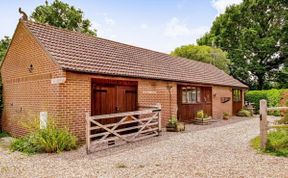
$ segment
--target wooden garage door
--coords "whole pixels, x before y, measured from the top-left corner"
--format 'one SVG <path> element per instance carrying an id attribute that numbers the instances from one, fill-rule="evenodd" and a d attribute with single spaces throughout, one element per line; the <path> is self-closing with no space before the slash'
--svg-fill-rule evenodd
<path id="1" fill-rule="evenodd" d="M 93 115 L 112 114 L 110 113 L 124 112 L 133 111 L 137 110 L 137 82 L 126 81 L 106 80 L 100 79 L 102 80 L 96 79 L 98 80 L 92 80 L 91 109 L 91 114 Z M 115 119 L 106 120 L 101 123 L 103 124 L 112 123 L 117 121 L 116 117 Z"/>

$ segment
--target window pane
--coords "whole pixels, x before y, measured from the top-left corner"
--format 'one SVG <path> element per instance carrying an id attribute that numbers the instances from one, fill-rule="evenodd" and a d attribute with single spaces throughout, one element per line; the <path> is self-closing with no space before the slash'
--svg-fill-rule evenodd
<path id="1" fill-rule="evenodd" d="M 196 93 L 196 89 L 192 89 L 194 90 L 191 90 L 191 96 L 190 94 L 191 98 L 191 102 L 194 103 L 196 102 L 196 95 L 197 97 Z"/>
<path id="2" fill-rule="evenodd" d="M 233 101 L 237 101 L 235 102 L 241 101 L 241 90 L 233 90 Z"/>
<path id="3" fill-rule="evenodd" d="M 187 103 L 187 98 L 186 94 L 187 94 L 185 90 L 183 90 L 182 93 L 182 103 Z"/>
<path id="4" fill-rule="evenodd" d="M 201 102 L 201 88 L 197 88 L 197 102 Z"/>

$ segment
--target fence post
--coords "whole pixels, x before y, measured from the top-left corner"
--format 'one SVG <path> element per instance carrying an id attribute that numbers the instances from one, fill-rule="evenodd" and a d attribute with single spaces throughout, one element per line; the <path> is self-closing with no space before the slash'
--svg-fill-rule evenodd
<path id="1" fill-rule="evenodd" d="M 161 118 L 161 104 L 159 103 L 157 103 L 156 106 L 159 111 L 158 112 L 158 122 L 159 136 L 161 131 L 162 131 Z"/>
<path id="2" fill-rule="evenodd" d="M 267 125 L 267 101 L 263 99 L 261 100 L 260 101 L 260 145 L 261 149 L 265 149 L 266 148 L 267 140 L 267 130 L 268 132 Z"/>
<path id="3" fill-rule="evenodd" d="M 91 128 L 90 116 L 89 112 L 87 112 L 85 113 L 86 127 L 86 151 L 88 155 L 90 152 L 90 126 Z"/>

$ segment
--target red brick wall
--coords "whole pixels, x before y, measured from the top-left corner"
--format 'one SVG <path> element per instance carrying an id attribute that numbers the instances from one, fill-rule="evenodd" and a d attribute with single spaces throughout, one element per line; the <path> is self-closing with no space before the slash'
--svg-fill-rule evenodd
<path id="1" fill-rule="evenodd" d="M 221 119 L 223 115 L 223 112 L 228 112 L 231 116 L 232 112 L 232 91 L 231 87 L 227 87 L 213 86 L 212 89 L 212 106 L 213 118 L 217 119 Z M 221 97 L 230 97 L 230 101 L 226 102 L 227 103 L 221 103 Z"/>
<path id="2" fill-rule="evenodd" d="M 49 58 L 31 34 L 26 29 L 22 23 L 19 23 L 10 47 L 1 69 L 1 73 L 3 84 L 3 90 L 4 108 L 2 118 L 2 128 L 15 136 L 23 135 L 26 131 L 22 127 L 22 122 L 35 115 L 38 116 L 40 111 L 48 111 L 52 117 L 57 109 L 57 101 L 58 99 L 57 94 L 60 88 L 56 85 L 51 85 L 51 78 L 62 76 L 65 76 L 65 72 L 61 71 L 57 65 Z M 29 72 L 28 68 L 33 64 L 33 71 Z"/>
<path id="3" fill-rule="evenodd" d="M 177 117 L 177 87 L 176 83 L 172 82 L 155 81 L 151 80 L 139 80 L 138 85 L 138 102 L 140 106 L 143 105 L 155 105 L 155 103 L 160 103 L 162 108 L 162 125 L 164 128 L 169 119 L 173 116 Z M 171 86 L 170 93 L 168 88 L 170 88 Z"/>
<path id="4" fill-rule="evenodd" d="M 62 101 L 61 106 L 58 107 L 60 111 L 58 117 L 62 120 L 61 122 L 65 123 L 69 126 L 70 130 L 78 136 L 81 140 L 85 140 L 85 112 L 91 113 L 91 78 L 106 78 L 117 80 L 123 80 L 138 81 L 138 103 L 140 106 L 147 105 L 155 105 L 156 103 L 160 103 L 162 107 L 162 125 L 165 126 L 167 122 L 170 117 L 170 112 L 173 116 L 177 116 L 176 90 L 176 84 L 159 81 L 148 80 L 140 79 L 133 79 L 118 77 L 110 77 L 104 76 L 90 75 L 75 73 L 67 72 L 67 79 L 65 84 L 61 84 L 61 95 Z M 172 86 L 171 91 L 171 104 L 170 101 L 170 95 L 166 85 Z"/>

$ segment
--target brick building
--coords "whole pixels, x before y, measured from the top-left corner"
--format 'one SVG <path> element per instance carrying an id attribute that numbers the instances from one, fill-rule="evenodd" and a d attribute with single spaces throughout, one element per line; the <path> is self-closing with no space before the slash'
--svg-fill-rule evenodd
<path id="1" fill-rule="evenodd" d="M 212 65 L 176 57 L 161 53 L 71 31 L 61 29 L 46 25 L 20 20 L 5 58 L 1 66 L 1 72 L 3 83 L 4 108 L 2 116 L 2 128 L 15 136 L 22 136 L 26 132 L 18 123 L 26 118 L 27 113 L 39 115 L 40 111 L 47 111 L 49 116 L 55 119 L 62 125 L 67 127 L 82 140 L 85 138 L 85 113 L 89 111 L 90 115 L 95 115 L 136 110 L 141 105 L 153 105 L 160 102 L 162 109 L 162 123 L 164 127 L 170 117 L 175 116 L 181 121 L 190 122 L 195 118 L 195 113 L 202 109 L 214 118 L 221 119 L 224 111 L 234 115 L 243 105 L 243 96 L 247 86 L 238 81 Z"/>

